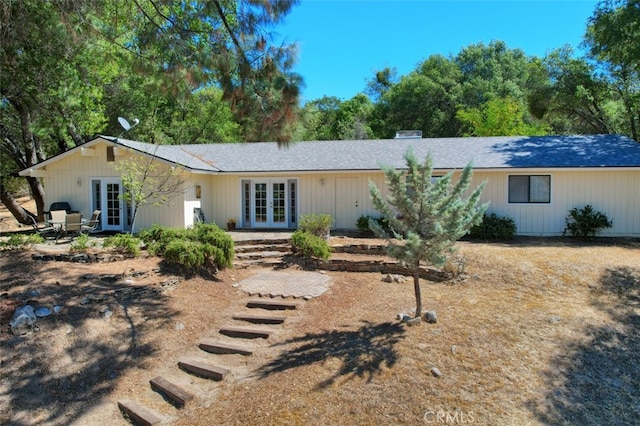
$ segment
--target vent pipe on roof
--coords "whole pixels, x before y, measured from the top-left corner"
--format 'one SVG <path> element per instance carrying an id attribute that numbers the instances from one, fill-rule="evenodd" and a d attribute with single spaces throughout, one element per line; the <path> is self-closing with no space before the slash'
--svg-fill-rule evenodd
<path id="1" fill-rule="evenodd" d="M 417 138 L 422 138 L 422 131 L 420 130 L 399 130 L 401 131 L 396 131 L 396 135 L 394 139 L 398 139 Z"/>

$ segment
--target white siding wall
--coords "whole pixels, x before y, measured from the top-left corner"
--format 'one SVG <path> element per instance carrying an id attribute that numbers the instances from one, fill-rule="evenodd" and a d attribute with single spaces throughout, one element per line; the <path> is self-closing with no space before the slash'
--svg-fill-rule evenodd
<path id="1" fill-rule="evenodd" d="M 512 171 L 477 171 L 472 182 L 472 189 L 484 180 L 488 182 L 481 200 L 490 202 L 489 211 L 499 215 L 513 217 L 518 227 L 518 234 L 535 236 L 561 235 L 565 225 L 565 218 L 571 208 L 592 204 L 594 208 L 607 214 L 614 222 L 613 228 L 604 231 L 601 235 L 612 236 L 640 236 L 640 172 L 631 170 L 608 170 L 600 171 L 537 171 L 530 173 L 523 173 Z M 228 218 L 235 218 L 240 224 L 241 212 L 241 180 L 256 177 L 225 175 L 190 175 L 184 184 L 183 193 L 171 200 L 167 205 L 159 207 L 147 206 L 140 211 L 136 228 L 140 229 L 156 223 L 168 226 L 183 227 L 193 225 L 193 207 L 201 207 L 208 222 L 213 222 L 224 229 Z M 92 178 L 119 177 L 112 164 L 106 161 L 106 144 L 96 144 L 93 156 L 71 155 L 47 166 L 48 177 L 44 178 L 46 196 L 45 203 L 46 209 L 53 201 L 68 201 L 74 209 L 81 211 L 86 218 L 91 214 L 91 189 L 90 182 Z M 386 194 L 383 173 L 329 173 L 289 175 L 280 178 L 298 178 L 298 214 L 325 213 L 336 217 L 336 186 L 338 177 L 357 178 L 358 186 L 354 196 L 358 198 L 359 215 L 377 215 L 370 201 L 368 183 L 372 180 Z M 551 174 L 551 202 L 547 204 L 508 204 L 508 176 L 511 174 Z M 195 185 L 201 185 L 201 199 L 195 197 Z"/>
<path id="2" fill-rule="evenodd" d="M 114 162 L 107 162 L 107 144 L 100 143 L 93 146 L 93 156 L 83 156 L 79 151 L 47 166 L 47 176 L 44 180 L 45 192 L 45 209 L 54 201 L 68 201 L 73 209 L 80 211 L 84 217 L 88 217 L 92 214 L 91 199 L 92 188 L 90 184 L 92 179 L 101 178 L 119 178 L 119 174 L 114 167 L 119 158 L 126 158 L 128 154 L 124 151 L 122 156 L 116 156 Z M 135 225 L 136 231 L 157 224 L 175 227 L 185 227 L 184 203 L 185 199 L 181 191 L 165 205 L 156 207 L 148 205 L 139 210 Z"/>
<path id="3" fill-rule="evenodd" d="M 575 207 L 581 208 L 590 203 L 596 210 L 605 213 L 613 222 L 613 227 L 602 231 L 599 235 L 606 236 L 629 236 L 640 235 L 640 172 L 634 171 L 538 171 L 530 173 L 502 172 L 476 172 L 472 187 L 487 179 L 487 184 L 481 200 L 490 202 L 489 211 L 502 216 L 509 216 L 516 221 L 519 235 L 542 236 L 562 235 L 569 210 Z M 509 174 L 551 174 L 551 202 L 547 204 L 508 204 L 508 178 Z"/>
<path id="4" fill-rule="evenodd" d="M 202 204 L 208 222 L 216 223 L 220 227 L 225 229 L 228 218 L 236 218 L 236 223 L 240 224 L 241 212 L 241 185 L 240 183 L 241 179 L 237 176 L 211 176 L 206 194 L 207 198 L 207 202 Z M 203 188 L 203 198 L 205 197 L 204 186 Z"/>
<path id="5" fill-rule="evenodd" d="M 82 156 L 79 152 L 52 163 L 47 166 L 47 177 L 42 179 L 45 190 L 45 209 L 49 209 L 50 203 L 58 201 L 68 201 L 73 209 L 82 212 L 83 217 L 89 217 L 92 213 L 90 201 L 91 197 L 91 178 L 117 177 L 119 176 L 113 167 L 113 163 L 106 161 L 106 144 L 96 144 L 93 156 Z"/>

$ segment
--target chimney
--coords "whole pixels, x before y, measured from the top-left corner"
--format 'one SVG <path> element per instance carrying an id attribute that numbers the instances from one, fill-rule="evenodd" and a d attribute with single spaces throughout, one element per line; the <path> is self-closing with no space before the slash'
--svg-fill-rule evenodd
<path id="1" fill-rule="evenodd" d="M 394 139 L 403 139 L 418 138 L 422 138 L 422 131 L 420 130 L 399 130 L 401 131 L 396 131 L 396 135 Z"/>

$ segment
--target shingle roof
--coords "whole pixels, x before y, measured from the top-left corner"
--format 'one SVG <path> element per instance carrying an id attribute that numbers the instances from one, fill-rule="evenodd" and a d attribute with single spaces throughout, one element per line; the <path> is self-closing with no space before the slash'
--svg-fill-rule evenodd
<path id="1" fill-rule="evenodd" d="M 405 166 L 403 155 L 410 147 L 421 161 L 430 152 L 433 156 L 435 169 L 461 169 L 471 160 L 475 169 L 527 168 L 640 167 L 640 144 L 626 137 L 614 135 L 588 135 L 584 136 L 504 137 L 362 140 L 297 142 L 280 148 L 277 143 L 250 143 L 183 145 L 160 146 L 122 139 L 105 138 L 130 148 L 182 165 L 195 171 L 231 173 L 274 172 L 379 170 L 382 164 L 400 169 Z"/>

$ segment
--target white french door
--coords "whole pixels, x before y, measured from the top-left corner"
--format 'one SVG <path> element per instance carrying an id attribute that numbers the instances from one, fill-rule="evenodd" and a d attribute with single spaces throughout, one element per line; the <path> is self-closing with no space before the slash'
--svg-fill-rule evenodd
<path id="1" fill-rule="evenodd" d="M 289 204 L 286 180 L 270 180 L 253 181 L 252 186 L 251 202 L 252 208 L 252 226 L 258 228 L 262 227 L 267 228 L 286 228 L 289 222 L 288 209 Z"/>
<path id="2" fill-rule="evenodd" d="M 93 208 L 101 211 L 100 219 L 101 223 L 101 229 L 107 231 L 121 231 L 125 229 L 124 210 L 124 203 L 122 199 L 122 184 L 120 179 L 116 178 L 92 179 L 92 190 Z"/>

